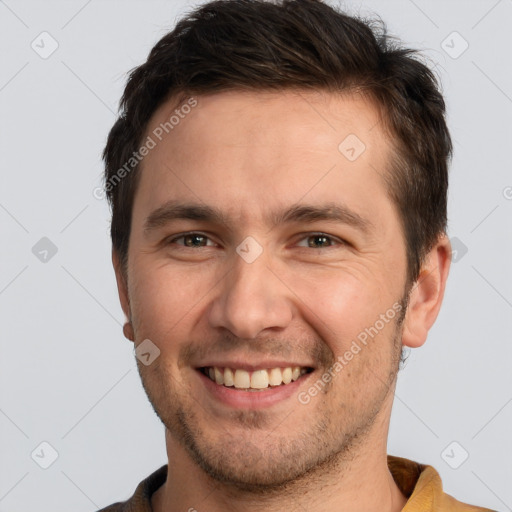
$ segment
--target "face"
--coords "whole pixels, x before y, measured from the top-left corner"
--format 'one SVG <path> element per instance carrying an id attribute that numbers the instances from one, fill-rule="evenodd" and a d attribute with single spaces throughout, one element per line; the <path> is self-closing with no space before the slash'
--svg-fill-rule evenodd
<path id="1" fill-rule="evenodd" d="M 228 92 L 196 97 L 197 102 L 166 135 L 161 128 L 179 106 L 169 101 L 153 115 L 147 133 L 156 143 L 144 159 L 134 203 L 125 289 L 120 296 L 133 326 L 136 346 L 148 338 L 161 353 L 149 366 L 137 361 L 143 384 L 154 409 L 167 428 L 172 442 L 183 448 L 189 457 L 215 479 L 246 488 L 260 485 L 279 486 L 333 460 L 345 456 L 370 433 L 380 415 L 389 413 L 401 349 L 401 328 L 406 292 L 406 248 L 397 211 L 387 194 L 383 178 L 391 149 L 375 108 L 362 97 L 290 92 Z"/>

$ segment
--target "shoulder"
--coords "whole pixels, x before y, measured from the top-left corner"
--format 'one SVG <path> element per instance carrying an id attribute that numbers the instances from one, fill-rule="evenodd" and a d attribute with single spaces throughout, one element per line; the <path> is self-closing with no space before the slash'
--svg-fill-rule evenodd
<path id="1" fill-rule="evenodd" d="M 454 512 L 496 512 L 491 509 L 478 506 L 472 505 L 458 501 L 453 497 L 443 492 L 439 498 L 438 503 L 434 504 L 436 508 L 434 510 Z"/>
<path id="2" fill-rule="evenodd" d="M 151 497 L 165 481 L 167 476 L 167 464 L 154 471 L 151 475 L 150 475 L 139 483 L 133 495 L 126 501 L 114 503 L 98 511 L 99 512 L 152 512 L 151 503 Z"/>
<path id="3" fill-rule="evenodd" d="M 401 512 L 417 512 L 421 511 L 438 512 L 497 512 L 490 509 L 468 504 L 457 500 L 450 495 L 444 492 L 441 477 L 434 467 L 403 458 L 388 455 L 388 467 L 397 485 L 408 500 Z"/>
<path id="4" fill-rule="evenodd" d="M 128 510 L 130 510 L 126 508 L 126 501 L 124 502 L 118 502 L 114 504 L 110 505 L 105 508 L 103 508 L 97 512 L 124 512 Z"/>

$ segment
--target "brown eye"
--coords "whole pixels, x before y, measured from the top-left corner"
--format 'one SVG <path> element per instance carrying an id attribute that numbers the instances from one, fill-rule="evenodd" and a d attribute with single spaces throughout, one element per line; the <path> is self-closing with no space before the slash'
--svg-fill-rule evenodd
<path id="1" fill-rule="evenodd" d="M 324 235 L 313 235 L 315 236 L 308 237 L 308 246 L 311 247 L 327 247 L 331 245 L 331 239 L 328 237 Z"/>
<path id="2" fill-rule="evenodd" d="M 200 233 L 189 233 L 174 238 L 169 241 L 169 243 L 191 248 L 196 248 L 214 245 L 208 237 Z"/>
<path id="3" fill-rule="evenodd" d="M 303 238 L 297 245 L 304 247 L 317 248 L 327 248 L 340 243 L 341 242 L 328 235 L 321 233 L 313 234 Z"/>
<path id="4" fill-rule="evenodd" d="M 190 234 L 192 235 L 187 235 L 183 237 L 184 241 L 184 245 L 188 246 L 189 247 L 197 247 L 206 245 L 206 237 L 203 236 L 198 234 Z"/>

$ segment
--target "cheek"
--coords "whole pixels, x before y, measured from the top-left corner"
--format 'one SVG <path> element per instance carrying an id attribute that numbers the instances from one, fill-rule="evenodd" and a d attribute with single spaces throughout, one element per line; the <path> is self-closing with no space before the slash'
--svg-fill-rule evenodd
<path id="1" fill-rule="evenodd" d="M 339 270 L 322 277 L 316 276 L 312 279 L 295 280 L 294 291 L 301 301 L 302 305 L 298 304 L 303 317 L 319 334 L 330 346 L 331 350 L 336 354 L 342 353 L 349 348 L 353 340 L 364 339 L 366 330 L 375 327 L 376 321 L 380 337 L 385 336 L 392 326 L 391 315 L 394 315 L 393 305 L 396 298 L 379 282 L 374 279 L 362 280 L 360 276 Z M 383 325 L 379 315 L 385 315 L 388 312 Z"/>
<path id="2" fill-rule="evenodd" d="M 209 288 L 198 284 L 202 282 L 194 272 L 185 272 L 165 267 L 148 269 L 136 268 L 133 274 L 137 276 L 130 288 L 130 296 L 132 309 L 140 334 L 151 339 L 151 335 L 156 339 L 162 336 L 167 339 L 172 333 L 176 334 L 188 320 L 188 315 L 193 312 L 194 308 L 200 306 L 202 297 Z"/>

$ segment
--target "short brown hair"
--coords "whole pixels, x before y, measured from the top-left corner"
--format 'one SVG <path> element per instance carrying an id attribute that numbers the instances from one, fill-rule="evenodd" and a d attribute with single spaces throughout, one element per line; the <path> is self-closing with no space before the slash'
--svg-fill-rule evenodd
<path id="1" fill-rule="evenodd" d="M 126 269 L 133 202 L 138 180 L 138 165 L 121 180 L 113 181 L 139 147 L 152 114 L 170 97 L 184 98 L 188 96 L 231 90 L 281 90 L 285 89 L 322 90 L 329 92 L 361 92 L 374 101 L 381 112 L 384 126 L 394 142 L 390 170 L 385 177 L 389 195 L 399 211 L 407 248 L 407 282 L 413 283 L 418 277 L 423 257 L 446 229 L 447 212 L 448 165 L 452 152 L 452 143 L 445 120 L 445 104 L 434 73 L 416 57 L 417 50 L 404 48 L 388 34 L 383 21 L 367 21 L 341 12 L 319 0 L 214 0 L 197 8 L 181 19 L 173 30 L 158 41 L 151 51 L 146 62 L 131 71 L 120 104 L 120 116 L 110 131 L 103 155 L 105 163 L 105 190 L 112 209 L 111 235 L 113 245 Z"/>

